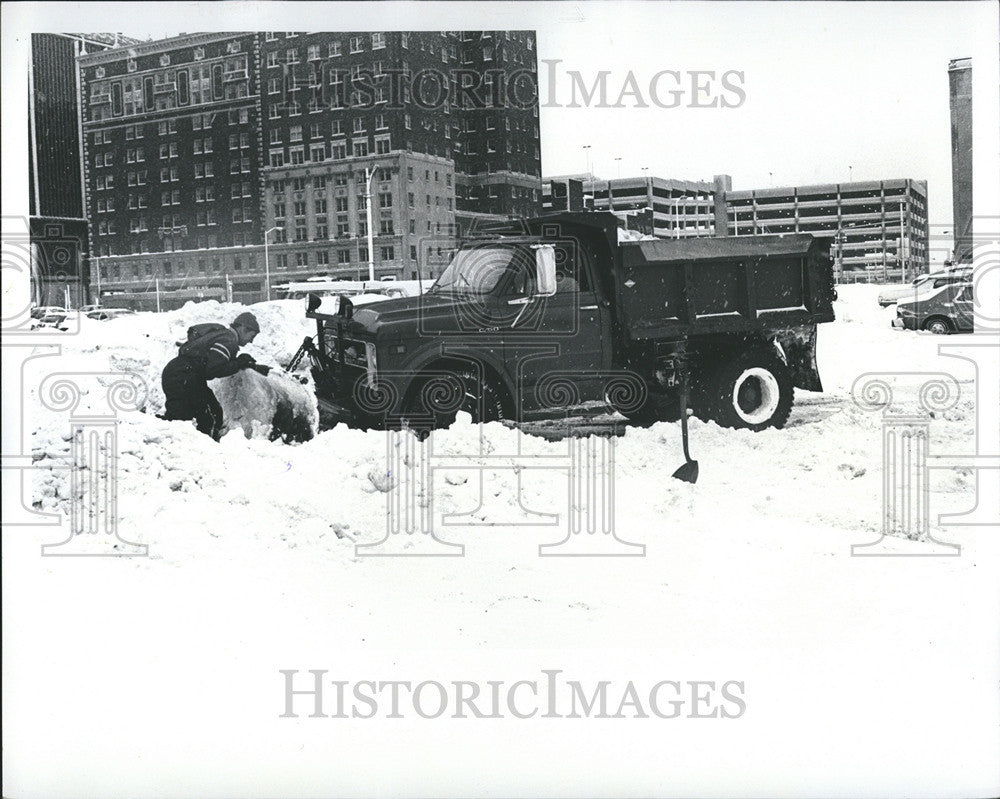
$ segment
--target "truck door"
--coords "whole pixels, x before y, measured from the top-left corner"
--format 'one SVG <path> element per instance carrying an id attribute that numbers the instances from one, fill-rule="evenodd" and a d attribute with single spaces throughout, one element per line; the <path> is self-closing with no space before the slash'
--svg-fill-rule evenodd
<path id="1" fill-rule="evenodd" d="M 533 299 L 536 289 L 534 271 L 530 269 L 515 275 L 508 287 L 506 301 L 512 309 L 522 303 L 523 313 L 509 323 L 503 337 L 505 361 L 513 377 L 519 381 L 524 407 L 529 408 L 551 404 L 536 397 L 536 386 L 546 375 L 557 372 L 576 385 L 579 402 L 600 398 L 602 381 L 598 374 L 610 365 L 609 312 L 596 291 L 586 263 L 581 263 L 581 254 L 576 246 L 558 244 L 556 248 L 557 289 L 553 297 Z"/>

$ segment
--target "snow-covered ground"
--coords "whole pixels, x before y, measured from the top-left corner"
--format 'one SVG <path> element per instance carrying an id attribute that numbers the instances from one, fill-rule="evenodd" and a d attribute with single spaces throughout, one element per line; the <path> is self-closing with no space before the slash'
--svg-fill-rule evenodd
<path id="1" fill-rule="evenodd" d="M 334 428 L 299 446 L 268 442 L 262 425 L 236 423 L 219 445 L 184 423 L 161 421 L 159 373 L 192 323 L 230 320 L 242 307 L 204 303 L 173 312 L 90 322 L 63 343 L 59 370 L 137 372 L 150 387 L 144 412 L 120 415 L 117 520 L 121 537 L 149 545 L 149 558 L 40 558 L 38 545 L 65 539 L 56 528 L 4 532 L 4 642 L 7 686 L 5 763 L 16 767 L 8 796 L 54 795 L 70 774 L 81 795 L 284 795 L 541 793 L 589 775 L 592 793 L 722 794 L 750 784 L 761 793 L 878 795 L 906 784 L 914 793 L 977 792 L 998 748 L 997 641 L 983 639 L 996 619 L 998 529 L 943 526 L 937 516 L 970 510 L 977 482 L 969 469 L 933 470 L 929 486 L 930 536 L 962 545 L 961 557 L 851 558 L 851 546 L 876 541 L 882 529 L 883 414 L 852 402 L 851 386 L 865 372 L 897 373 L 893 411 L 918 415 L 919 372 L 949 372 L 962 391 L 955 404 L 929 419 L 929 450 L 937 455 L 974 453 L 976 414 L 971 363 L 937 354 L 942 338 L 890 329 L 894 309 L 877 307 L 878 286 L 843 286 L 834 323 L 820 326 L 818 358 L 825 392 L 800 392 L 786 429 L 753 434 L 692 420 L 692 449 L 702 471 L 695 486 L 669 478 L 683 461 L 678 424 L 630 430 L 616 440 L 615 524 L 620 539 L 645 545 L 645 557 L 538 557 L 538 546 L 562 540 L 568 514 L 565 470 L 482 471 L 457 468 L 435 472 L 433 513 L 439 537 L 465 546 L 463 558 L 364 558 L 355 547 L 385 538 L 387 492 L 401 477 L 387 466 L 387 434 Z M 747 711 L 737 720 L 433 720 L 284 719 L 283 669 L 329 669 L 329 680 L 536 680 L 550 668 L 593 680 L 743 680 Z M 36 508 L 65 513 L 70 508 L 69 418 L 34 403 L 30 407 Z M 263 332 L 247 350 L 264 364 L 286 363 L 311 328 L 298 301 L 253 305 Z M 479 447 L 478 428 L 461 422 L 434 435 L 437 453 L 463 455 Z M 907 556 L 941 551 L 911 526 L 886 547 Z M 493 452 L 516 452 L 520 433 L 494 423 L 484 428 L 484 447 Z M 570 443 L 521 436 L 523 452 L 560 457 Z M 289 377 L 238 376 L 266 395 L 268 381 L 285 381 L 292 392 L 306 389 Z M 37 385 L 52 366 L 39 358 L 25 369 L 25 386 Z M 525 510 L 559 514 L 559 525 L 533 526 Z M 451 512 L 477 524 L 442 524 Z"/>

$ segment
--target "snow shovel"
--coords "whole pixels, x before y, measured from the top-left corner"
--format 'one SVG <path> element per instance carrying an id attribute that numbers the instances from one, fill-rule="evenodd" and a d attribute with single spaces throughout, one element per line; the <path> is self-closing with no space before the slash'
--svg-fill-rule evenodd
<path id="1" fill-rule="evenodd" d="M 699 473 L 699 463 L 692 459 L 689 452 L 688 413 L 689 385 L 687 369 L 685 366 L 682 377 L 680 417 L 682 429 L 682 436 L 683 450 L 686 462 L 673 473 L 674 478 L 694 484 L 697 480 Z"/>

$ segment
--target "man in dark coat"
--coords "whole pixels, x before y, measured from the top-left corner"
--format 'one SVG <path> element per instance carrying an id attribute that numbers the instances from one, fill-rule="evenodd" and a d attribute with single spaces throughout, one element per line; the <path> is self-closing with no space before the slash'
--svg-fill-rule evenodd
<path id="1" fill-rule="evenodd" d="M 247 311 L 237 316 L 229 328 L 215 322 L 195 325 L 188 329 L 188 340 L 180 346 L 178 355 L 167 364 L 162 373 L 162 384 L 166 399 L 164 418 L 168 420 L 195 420 L 199 431 L 219 441 L 223 422 L 222 407 L 207 384 L 208 380 L 232 375 L 244 368 L 254 368 L 264 374 L 267 367 L 257 365 L 250 354 L 236 355 L 240 347 L 252 342 L 260 329 L 256 318 Z"/>

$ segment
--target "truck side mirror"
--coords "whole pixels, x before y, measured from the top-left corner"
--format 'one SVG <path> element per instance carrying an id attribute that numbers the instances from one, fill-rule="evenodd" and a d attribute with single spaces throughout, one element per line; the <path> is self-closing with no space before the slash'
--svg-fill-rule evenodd
<path id="1" fill-rule="evenodd" d="M 537 277 L 537 296 L 552 297 L 556 292 L 556 267 L 554 246 L 550 244 L 534 245 Z"/>

